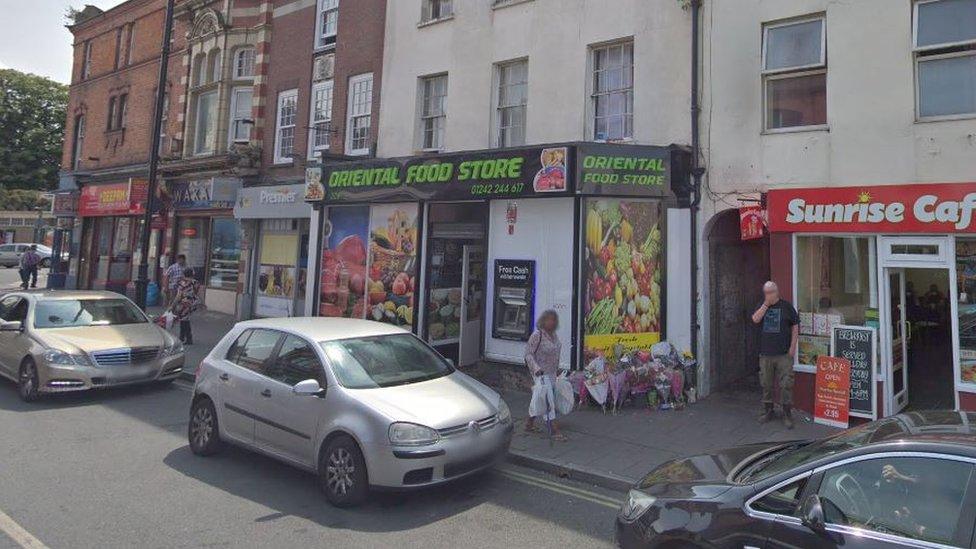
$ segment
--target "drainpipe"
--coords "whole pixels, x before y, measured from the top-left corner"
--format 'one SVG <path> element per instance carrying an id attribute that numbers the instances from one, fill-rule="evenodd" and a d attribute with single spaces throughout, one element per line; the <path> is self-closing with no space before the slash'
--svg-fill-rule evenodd
<path id="1" fill-rule="evenodd" d="M 702 0 L 691 0 L 692 21 L 691 68 L 691 169 L 692 183 L 690 207 L 691 247 L 691 312 L 690 333 L 691 350 L 701 365 L 702 359 L 699 352 L 699 331 L 698 274 L 699 270 L 698 259 L 698 215 L 701 196 L 701 180 L 705 170 L 699 164 L 700 146 L 699 117 L 700 113 L 699 91 L 700 37 L 700 21 Z"/>

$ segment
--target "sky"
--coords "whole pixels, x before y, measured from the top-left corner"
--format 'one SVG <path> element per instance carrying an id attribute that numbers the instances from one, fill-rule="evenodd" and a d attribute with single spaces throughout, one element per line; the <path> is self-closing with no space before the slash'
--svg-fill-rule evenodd
<path id="1" fill-rule="evenodd" d="M 87 4 L 94 5 L 102 9 L 108 9 L 122 3 L 124 0 L 0 0 L 0 54 L 0 68 L 10 68 L 47 77 L 65 84 L 69 82 L 72 62 L 72 36 L 65 27 L 66 21 L 65 14 L 69 6 L 80 8 Z"/>

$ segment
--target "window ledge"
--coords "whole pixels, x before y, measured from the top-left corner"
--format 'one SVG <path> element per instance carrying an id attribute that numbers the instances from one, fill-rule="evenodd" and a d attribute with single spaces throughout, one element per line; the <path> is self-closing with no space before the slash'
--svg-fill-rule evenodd
<path id="1" fill-rule="evenodd" d="M 320 46 L 316 46 L 313 50 L 313 54 L 318 54 L 333 51 L 336 49 L 336 42 L 332 42 L 332 43 Z"/>
<path id="2" fill-rule="evenodd" d="M 976 119 L 976 112 L 972 113 L 969 113 L 950 115 L 932 116 L 924 117 L 917 117 L 914 123 L 921 124 L 934 123 L 941 122 L 963 120 L 969 120 Z"/>
<path id="3" fill-rule="evenodd" d="M 796 127 L 780 128 L 762 130 L 761 135 L 774 135 L 795 133 L 816 132 L 829 132 L 829 125 L 825 124 L 823 125 L 801 126 Z"/>
<path id="4" fill-rule="evenodd" d="M 454 19 L 454 14 L 452 13 L 451 15 L 440 17 L 436 19 L 427 20 L 418 22 L 417 28 L 422 28 L 438 24 L 444 22 L 449 21 Z M 521 0 L 524 1 L 529 1 L 527 0 Z"/>
<path id="5" fill-rule="evenodd" d="M 807 365 L 795 363 L 793 367 L 794 372 L 816 374 L 817 368 L 813 365 Z"/>
<path id="6" fill-rule="evenodd" d="M 521 4 L 528 3 L 534 0 L 499 0 L 492 3 L 492 9 L 501 9 Z"/>
<path id="7" fill-rule="evenodd" d="M 294 167 L 295 163 L 294 159 L 281 160 L 275 159 L 271 168 L 281 168 Z"/>

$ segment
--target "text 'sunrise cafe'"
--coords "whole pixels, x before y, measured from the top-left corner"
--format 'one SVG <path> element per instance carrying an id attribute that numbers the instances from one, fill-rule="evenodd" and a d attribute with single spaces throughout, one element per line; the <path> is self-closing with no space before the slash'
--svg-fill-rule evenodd
<path id="1" fill-rule="evenodd" d="M 769 190 L 767 197 L 772 277 L 800 312 L 800 336 L 796 361 L 795 402 L 800 407 L 812 411 L 817 357 L 832 353 L 831 336 L 837 326 L 871 328 L 876 336 L 872 409 L 864 412 L 861 417 L 887 416 L 905 409 L 976 409 L 976 183 L 920 183 L 916 184 L 784 189 Z"/>
<path id="2" fill-rule="evenodd" d="M 648 347 L 665 333 L 665 274 L 671 267 L 665 250 L 678 239 L 674 249 L 686 249 L 687 224 L 676 223 L 677 233 L 668 232 L 669 220 L 679 213 L 671 188 L 687 179 L 688 154 L 682 148 L 590 143 L 564 143 L 517 148 L 482 150 L 328 165 L 308 173 L 305 197 L 320 213 L 316 248 L 309 255 L 320 258 L 312 308 L 318 315 L 372 319 L 409 328 L 458 364 L 465 365 L 484 359 L 497 363 L 524 364 L 525 345 L 539 313 L 549 308 L 559 313 L 564 366 L 578 365 L 591 352 L 603 351 L 617 344 Z M 677 276 L 676 293 L 687 301 L 686 275 Z"/>

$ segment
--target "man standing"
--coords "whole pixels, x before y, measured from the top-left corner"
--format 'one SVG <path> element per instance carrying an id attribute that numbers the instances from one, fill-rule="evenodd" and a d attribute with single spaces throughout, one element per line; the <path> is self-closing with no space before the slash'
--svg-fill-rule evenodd
<path id="1" fill-rule="evenodd" d="M 27 289 L 30 280 L 30 288 L 36 288 L 38 273 L 38 267 L 41 261 L 40 255 L 37 252 L 37 245 L 33 244 L 21 255 L 19 265 L 22 284 L 22 289 Z"/>
<path id="2" fill-rule="evenodd" d="M 797 312 L 790 303 L 780 298 L 777 285 L 770 280 L 763 285 L 764 301 L 751 317 L 754 324 L 761 324 L 760 343 L 760 372 L 763 397 L 764 412 L 759 419 L 760 423 L 766 423 L 774 418 L 774 403 L 773 399 L 774 381 L 778 379 L 784 424 L 790 430 L 794 425 L 791 413 L 792 396 L 794 379 L 793 368 L 793 358 L 796 354 L 799 329 Z"/>
<path id="3" fill-rule="evenodd" d="M 163 285 L 165 293 L 165 306 L 170 306 L 176 294 L 178 284 L 183 277 L 184 272 L 186 265 L 186 256 L 183 254 L 179 254 L 174 262 L 164 271 L 163 280 Z"/>

